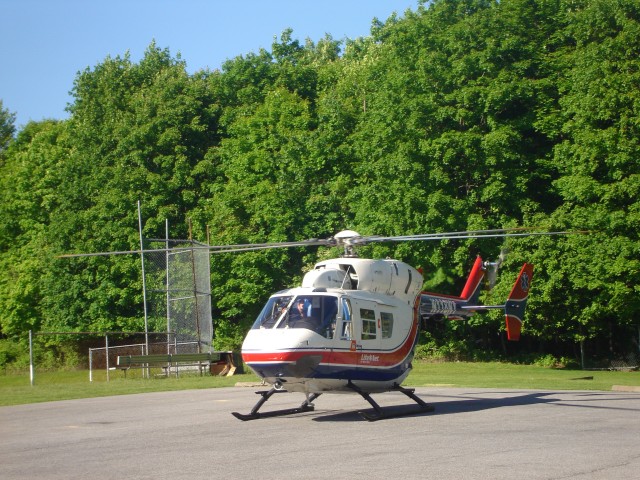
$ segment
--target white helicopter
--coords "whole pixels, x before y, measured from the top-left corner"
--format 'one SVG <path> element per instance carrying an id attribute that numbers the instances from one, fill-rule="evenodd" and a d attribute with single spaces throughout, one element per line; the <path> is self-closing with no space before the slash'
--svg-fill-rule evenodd
<path id="1" fill-rule="evenodd" d="M 226 247 L 212 247 L 217 251 L 239 251 L 310 245 L 341 245 L 345 248 L 343 257 L 319 262 L 304 277 L 301 286 L 277 292 L 271 296 L 253 324 L 242 345 L 242 359 L 266 383 L 273 385 L 270 390 L 255 392 L 262 396 L 248 415 L 232 411 L 235 417 L 243 421 L 313 411 L 313 401 L 323 393 L 357 393 L 370 403 L 375 413 L 358 412 L 366 419 L 371 421 L 412 413 L 433 411 L 432 407 L 414 394 L 414 390 L 402 387 L 402 383 L 410 373 L 421 320 L 433 318 L 465 319 L 477 312 L 493 308 L 504 308 L 508 340 L 518 340 L 533 273 L 533 265 L 524 263 L 505 305 L 482 305 L 479 301 L 481 283 L 487 271 L 498 267 L 499 263 L 484 262 L 478 256 L 460 296 L 422 292 L 423 278 L 420 272 L 404 262 L 389 259 L 377 260 L 358 258 L 354 250 L 356 246 L 376 242 L 536 235 L 502 229 L 395 237 L 364 237 L 351 230 L 342 231 L 330 239 L 270 244 L 237 245 Z M 416 408 L 395 413 L 380 406 L 370 394 L 397 390 L 416 402 Z M 266 412 L 258 411 L 272 395 L 281 392 L 302 392 L 307 396 L 300 407 Z"/>
<path id="2" fill-rule="evenodd" d="M 323 393 L 358 393 L 373 407 L 374 413 L 359 412 L 369 421 L 434 410 L 409 388 L 400 386 L 410 373 L 421 321 L 435 318 L 464 319 L 489 309 L 504 309 L 508 340 L 518 341 L 533 273 L 533 264 L 524 264 L 504 305 L 484 305 L 479 302 L 480 287 L 485 274 L 494 274 L 501 262 L 484 262 L 477 257 L 460 296 L 422 292 L 423 278 L 420 272 L 406 263 L 391 259 L 379 260 L 359 258 L 355 250 L 358 246 L 379 242 L 431 241 L 458 239 L 570 234 L 576 232 L 536 232 L 526 228 L 512 228 L 401 236 L 362 236 L 351 230 L 345 230 L 328 239 L 310 239 L 305 241 L 196 247 L 208 249 L 213 254 L 280 248 L 317 246 L 343 246 L 344 250 L 342 257 L 319 262 L 303 277 L 302 285 L 272 294 L 243 341 L 241 352 L 243 360 L 272 389 L 256 392 L 262 396 L 248 414 L 232 412 L 235 417 L 243 421 L 313 411 L 313 401 Z M 399 391 L 416 402 L 415 408 L 395 412 L 380 406 L 370 395 L 388 391 Z M 274 394 L 284 392 L 303 392 L 306 398 L 299 407 L 265 412 L 259 410 Z M 162 251 L 166 249 L 61 255 L 61 257 L 130 254 Z"/>

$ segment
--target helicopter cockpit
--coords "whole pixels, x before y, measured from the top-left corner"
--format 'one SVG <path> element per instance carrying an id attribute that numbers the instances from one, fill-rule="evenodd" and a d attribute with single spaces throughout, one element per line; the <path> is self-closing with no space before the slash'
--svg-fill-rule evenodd
<path id="1" fill-rule="evenodd" d="M 315 332 L 327 338 L 333 338 L 338 309 L 338 297 L 331 295 L 306 294 L 304 295 L 292 295 L 272 296 L 263 309 L 254 323 L 251 329 L 296 328 L 304 328 Z"/>

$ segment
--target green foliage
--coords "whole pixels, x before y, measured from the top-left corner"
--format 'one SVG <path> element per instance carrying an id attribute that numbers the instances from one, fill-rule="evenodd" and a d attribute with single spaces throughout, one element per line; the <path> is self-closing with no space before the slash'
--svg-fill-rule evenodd
<path id="1" fill-rule="evenodd" d="M 15 132 L 15 121 L 16 115 L 3 107 L 3 103 L 0 98 L 0 156 L 10 142 Z"/>
<path id="2" fill-rule="evenodd" d="M 17 342 L 7 339 L 0 339 L 0 369 L 6 371 L 10 368 L 21 368 L 28 367 L 29 363 L 29 359 L 28 352 Z"/>
<path id="3" fill-rule="evenodd" d="M 142 304 L 139 258 L 125 256 L 72 260 L 55 258 L 61 253 L 136 249 L 138 245 L 136 202 L 142 201 L 145 237 L 163 237 L 165 218 L 176 228 L 171 237 L 187 237 L 186 219 L 192 219 L 194 236 L 204 240 L 207 227 L 213 244 L 326 238 L 347 227 L 363 233 L 388 235 L 522 226 L 556 229 L 589 229 L 590 235 L 374 246 L 363 250 L 362 255 L 393 256 L 425 269 L 425 288 L 456 294 L 476 254 L 492 259 L 505 246 L 512 250 L 494 290 L 485 300 L 502 303 L 523 260 L 535 263 L 535 277 L 523 333 L 531 351 L 555 343 L 593 342 L 610 349 L 629 347 L 640 310 L 640 162 L 640 68 L 640 8 L 634 0 L 435 0 L 384 21 L 374 20 L 370 37 L 335 42 L 331 36 L 301 44 L 288 29 L 270 47 L 226 61 L 220 71 L 187 73 L 183 61 L 152 43 L 138 64 L 127 56 L 111 58 L 76 75 L 67 121 L 30 123 L 13 137 L 13 116 L 0 106 L 0 335 L 16 338 L 27 330 L 141 330 Z M 213 308 L 217 348 L 236 348 L 270 292 L 298 283 L 303 269 L 336 252 L 293 250 L 217 255 L 212 258 Z M 482 352 L 511 358 L 517 352 L 494 333 L 504 328 L 500 314 L 491 312 L 468 323 L 430 331 L 418 353 L 445 358 L 475 358 Z"/>
<path id="4" fill-rule="evenodd" d="M 425 342 L 420 344 L 416 347 L 415 356 L 417 360 L 442 361 L 463 361 L 472 359 L 468 344 L 462 340 L 449 340 L 439 346 L 434 340 L 428 340 Z"/>

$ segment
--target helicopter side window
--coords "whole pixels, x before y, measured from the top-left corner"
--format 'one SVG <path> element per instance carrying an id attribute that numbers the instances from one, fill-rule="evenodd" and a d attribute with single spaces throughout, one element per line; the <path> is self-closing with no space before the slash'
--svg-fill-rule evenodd
<path id="1" fill-rule="evenodd" d="M 373 310 L 361 308 L 360 310 L 360 314 L 362 322 L 362 340 L 367 340 L 376 339 L 376 324 L 375 313 Z"/>
<path id="2" fill-rule="evenodd" d="M 380 312 L 381 324 L 381 334 L 382 338 L 391 338 L 393 329 L 393 314 L 386 312 Z"/>
<path id="3" fill-rule="evenodd" d="M 351 309 L 351 304 L 349 299 L 343 298 L 342 301 L 342 324 L 340 338 L 343 339 L 349 340 L 352 338 Z"/>

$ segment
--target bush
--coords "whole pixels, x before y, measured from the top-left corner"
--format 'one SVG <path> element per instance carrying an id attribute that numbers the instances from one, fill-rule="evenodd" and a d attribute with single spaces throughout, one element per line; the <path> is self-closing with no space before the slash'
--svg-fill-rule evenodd
<path id="1" fill-rule="evenodd" d="M 39 369 L 48 370 L 73 369 L 83 365 L 86 361 L 81 357 L 75 344 L 61 345 L 48 345 L 41 341 L 34 340 L 33 347 L 34 363 Z M 23 370 L 30 366 L 29 350 L 28 346 L 14 340 L 8 339 L 0 339 L 0 366 L 5 372 L 9 370 Z"/>
<path id="2" fill-rule="evenodd" d="M 86 359 L 82 359 L 75 344 L 61 345 L 34 345 L 34 363 L 40 368 L 46 370 L 71 370 L 80 367 L 85 367 Z"/>
<path id="3" fill-rule="evenodd" d="M 0 368 L 4 369 L 5 371 L 10 368 L 23 368 L 29 366 L 29 356 L 27 351 L 17 342 L 7 339 L 0 339 Z"/>
<path id="4" fill-rule="evenodd" d="M 439 342 L 435 339 L 427 332 L 422 332 L 419 343 L 416 347 L 415 352 L 415 358 L 419 360 L 452 361 L 471 360 L 474 356 L 471 347 L 467 341 L 463 340 L 457 340 L 451 339 Z"/>
<path id="5" fill-rule="evenodd" d="M 551 354 L 544 354 L 526 353 L 517 356 L 513 359 L 514 363 L 526 365 L 534 365 L 546 368 L 563 369 L 563 368 L 572 369 L 579 369 L 580 367 L 579 363 L 575 360 L 568 357 L 557 357 Z"/>
<path id="6" fill-rule="evenodd" d="M 543 355 L 538 357 L 533 360 L 532 364 L 534 365 L 543 367 L 548 368 L 553 368 L 557 365 L 557 361 L 555 357 L 550 354 L 546 354 L 548 355 Z"/>

